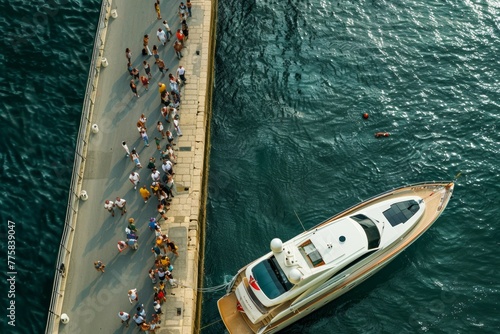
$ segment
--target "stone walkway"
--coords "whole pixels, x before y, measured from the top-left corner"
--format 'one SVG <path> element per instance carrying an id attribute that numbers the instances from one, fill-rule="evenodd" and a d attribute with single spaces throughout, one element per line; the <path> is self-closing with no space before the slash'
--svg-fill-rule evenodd
<path id="1" fill-rule="evenodd" d="M 150 217 L 157 217 L 157 201 L 154 197 L 146 204 L 127 178 L 133 170 L 140 174 L 141 184 L 151 185 L 150 170 L 146 168 L 149 157 L 155 157 L 158 170 L 161 164 L 160 154 L 154 143 L 154 137 L 159 135 L 156 129 L 156 122 L 163 119 L 160 114 L 160 99 L 157 84 L 160 80 L 168 85 L 168 75 L 162 78 L 152 57 L 141 56 L 143 34 L 150 35 L 150 46 L 157 44 L 156 31 L 163 25 L 156 17 L 152 1 L 113 0 L 111 8 L 117 10 L 118 17 L 109 19 L 103 54 L 109 65 L 100 69 L 92 122 L 98 125 L 99 132 L 90 136 L 82 189 L 87 191 L 89 200 L 80 202 L 74 240 L 71 249 L 71 259 L 63 285 L 60 311 L 69 315 L 70 323 L 57 325 L 54 333 L 127 333 L 138 332 L 132 319 L 129 328 L 121 325 L 117 312 L 124 311 L 133 315 L 138 304 L 130 304 L 127 295 L 129 289 L 138 288 L 139 304 L 144 304 L 150 321 L 153 310 L 153 285 L 148 276 L 148 270 L 153 267 L 154 257 L 151 251 L 154 241 L 154 235 L 147 226 Z M 169 254 L 174 266 L 173 275 L 181 283 L 181 287 L 168 289 L 167 301 L 163 306 L 162 324 L 157 333 L 193 333 L 196 321 L 196 287 L 198 283 L 200 216 L 202 211 L 204 163 L 206 145 L 207 113 L 207 94 L 211 94 L 209 50 L 212 1 L 193 0 L 193 17 L 188 19 L 190 34 L 180 62 L 186 69 L 187 85 L 181 89 L 180 126 L 184 136 L 175 138 L 177 163 L 174 167 L 177 193 L 172 202 L 167 221 L 161 220 L 161 227 L 179 247 L 179 258 Z M 130 76 L 127 70 L 125 52 L 127 47 L 132 50 L 133 65 L 144 75 L 142 62 L 147 59 L 152 69 L 153 77 L 150 81 L 149 91 L 145 91 L 141 84 L 137 83 L 140 99 L 134 96 L 129 87 Z M 126 239 L 124 230 L 130 217 L 134 218 L 139 231 L 139 250 L 127 249 L 120 254 L 117 249 L 117 241 Z M 178 2 L 161 0 L 161 16 L 168 21 L 173 32 L 180 28 L 180 21 L 177 15 Z M 179 64 L 172 46 L 175 36 L 165 47 L 159 46 L 160 57 L 174 75 Z M 127 213 L 121 217 L 119 210 L 113 218 L 103 207 L 105 199 L 113 200 L 118 196 L 127 200 Z M 135 125 L 142 112 L 146 115 L 150 146 L 146 147 L 140 138 Z M 120 146 L 124 139 L 130 148 L 137 148 L 143 168 L 137 170 Z M 106 273 L 98 273 L 92 266 L 97 259 L 106 263 Z M 163 149 L 167 142 L 166 138 L 161 144 Z"/>

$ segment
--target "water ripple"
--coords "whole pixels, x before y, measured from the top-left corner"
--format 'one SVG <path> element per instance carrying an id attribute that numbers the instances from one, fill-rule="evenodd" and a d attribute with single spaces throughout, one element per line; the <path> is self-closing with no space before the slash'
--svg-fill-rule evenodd
<path id="1" fill-rule="evenodd" d="M 383 271 L 353 291 L 287 329 L 287 333 L 330 333 L 329 327 L 341 332 L 458 332 L 498 327 L 498 321 L 490 310 L 498 308 L 498 285 L 491 282 L 497 236 L 494 224 L 498 211 L 495 199 L 500 187 L 495 182 L 499 175 L 499 113 L 497 16 L 499 5 L 493 1 L 482 3 L 443 1 L 420 2 L 411 0 L 397 3 L 388 1 L 329 2 L 309 0 L 290 3 L 271 0 L 254 2 L 229 1 L 219 5 L 216 86 L 214 110 L 208 221 L 218 227 L 208 230 L 207 253 L 226 254 L 236 243 L 211 242 L 227 235 L 238 235 L 235 261 L 224 261 L 224 256 L 210 257 L 208 279 L 215 282 L 267 251 L 269 240 L 277 236 L 287 239 L 302 231 L 294 211 L 308 228 L 345 208 L 391 187 L 416 181 L 448 179 L 463 171 L 449 207 L 433 228 Z M 217 298 L 211 296 L 204 308 L 203 322 L 219 318 L 212 306 Z M 224 331 L 221 325 L 206 328 L 202 333 L 218 333 Z M 392 136 L 376 139 L 372 134 L 386 130 Z M 367 121 L 360 117 L 365 111 L 371 115 Z"/>

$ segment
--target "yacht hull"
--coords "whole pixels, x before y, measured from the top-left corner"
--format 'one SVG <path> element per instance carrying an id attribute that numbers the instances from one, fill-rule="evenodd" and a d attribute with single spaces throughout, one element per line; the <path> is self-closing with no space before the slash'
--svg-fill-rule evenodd
<path id="1" fill-rule="evenodd" d="M 228 289 L 227 294 L 218 301 L 218 308 L 222 319 L 230 334 L 250 334 L 255 333 L 264 334 L 275 333 L 279 331 L 349 291 L 373 275 L 387 265 L 399 254 L 423 234 L 437 219 L 443 211 L 451 198 L 454 186 L 453 182 L 428 182 L 404 186 L 378 195 L 360 203 L 326 220 L 313 228 L 314 229 L 333 222 L 341 218 L 366 207 L 389 199 L 413 195 L 420 196 L 425 203 L 426 209 L 419 221 L 408 231 L 390 245 L 374 253 L 342 273 L 340 277 L 331 284 L 323 287 L 320 291 L 314 289 L 314 293 L 305 293 L 293 299 L 270 308 L 265 319 L 254 324 L 242 311 L 237 308 L 236 288 L 241 284 L 249 285 L 244 271 L 251 263 L 240 270 L 232 286 Z"/>

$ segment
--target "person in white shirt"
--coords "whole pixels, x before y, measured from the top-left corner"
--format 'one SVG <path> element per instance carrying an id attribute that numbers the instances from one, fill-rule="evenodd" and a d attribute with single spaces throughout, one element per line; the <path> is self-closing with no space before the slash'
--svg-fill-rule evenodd
<path id="1" fill-rule="evenodd" d="M 175 118 L 173 122 L 175 130 L 176 130 L 177 134 L 179 137 L 182 136 L 182 132 L 179 125 L 179 119 L 177 118 Z"/>
<path id="2" fill-rule="evenodd" d="M 121 211 L 121 215 L 122 215 L 127 212 L 126 207 L 126 200 L 122 198 L 118 197 L 117 196 L 115 203 L 116 207 Z"/>
<path id="3" fill-rule="evenodd" d="M 141 304 L 141 305 L 137 307 L 137 314 L 138 314 L 144 318 L 145 320 L 147 316 L 147 315 L 143 304 Z"/>
<path id="4" fill-rule="evenodd" d="M 157 34 L 158 40 L 165 46 L 167 42 L 167 38 L 165 32 L 160 28 L 159 27 Z"/>
<path id="5" fill-rule="evenodd" d="M 130 182 L 134 185 L 134 189 L 136 189 L 138 184 L 140 181 L 140 175 L 136 172 L 131 172 L 130 176 L 129 177 Z"/>
<path id="6" fill-rule="evenodd" d="M 114 206 L 115 206 L 114 202 L 109 200 L 106 200 L 104 206 L 104 208 L 108 210 L 108 213 L 109 211 L 114 218 L 115 215 L 114 210 Z"/>
<path id="7" fill-rule="evenodd" d="M 132 304 L 133 301 L 138 301 L 138 296 L 137 289 L 135 288 L 128 291 L 128 297 L 131 304 Z M 135 316 L 134 317 L 135 319 Z"/>
<path id="8" fill-rule="evenodd" d="M 161 175 L 159 171 L 154 168 L 152 172 L 151 177 L 154 183 L 155 182 L 159 182 L 161 178 Z"/>
<path id="9" fill-rule="evenodd" d="M 126 153 L 126 157 L 130 156 L 130 152 L 128 147 L 125 141 L 122 141 L 122 146 L 124 149 Z"/>
<path id="10" fill-rule="evenodd" d="M 167 42 L 170 41 L 170 37 L 172 36 L 172 33 L 167 21 L 165 19 L 163 22 L 163 25 L 165 28 L 167 40 Z"/>
<path id="11" fill-rule="evenodd" d="M 162 165 L 162 168 L 164 172 L 171 175 L 174 174 L 173 169 L 173 165 L 171 161 L 167 160 L 165 160 Z"/>
<path id="12" fill-rule="evenodd" d="M 118 315 L 121 320 L 121 322 L 126 324 L 126 327 L 129 327 L 130 315 L 127 313 L 122 311 L 118 313 Z"/>
<path id="13" fill-rule="evenodd" d="M 179 77 L 182 81 L 183 86 L 186 82 L 185 73 L 185 68 L 183 66 L 179 66 L 176 72 L 178 77 Z"/>
<path id="14" fill-rule="evenodd" d="M 145 321 L 143 317 L 137 314 L 136 313 L 133 317 L 134 322 L 135 322 L 138 327 L 143 323 L 145 323 Z"/>

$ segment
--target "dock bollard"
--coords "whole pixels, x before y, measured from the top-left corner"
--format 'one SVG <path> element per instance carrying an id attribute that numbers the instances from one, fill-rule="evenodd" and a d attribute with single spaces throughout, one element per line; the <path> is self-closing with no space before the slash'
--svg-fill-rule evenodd
<path id="1" fill-rule="evenodd" d="M 101 59 L 101 66 L 103 67 L 107 67 L 109 64 L 107 60 L 107 58 L 103 57 Z"/>
<path id="2" fill-rule="evenodd" d="M 62 313 L 64 314 L 61 314 L 61 321 L 64 325 L 65 324 L 69 323 L 69 319 L 70 320 L 68 315 L 66 313 Z"/>
<path id="3" fill-rule="evenodd" d="M 80 193 L 80 199 L 84 201 L 88 200 L 88 195 L 86 191 L 84 190 L 83 189 Z"/>
<path id="4" fill-rule="evenodd" d="M 114 9 L 110 11 L 112 12 L 110 13 L 112 18 L 115 19 L 118 17 L 117 11 L 118 10 Z"/>
<path id="5" fill-rule="evenodd" d="M 94 134 L 99 132 L 99 128 L 97 124 L 93 124 L 91 128 L 92 128 L 92 131 Z"/>

